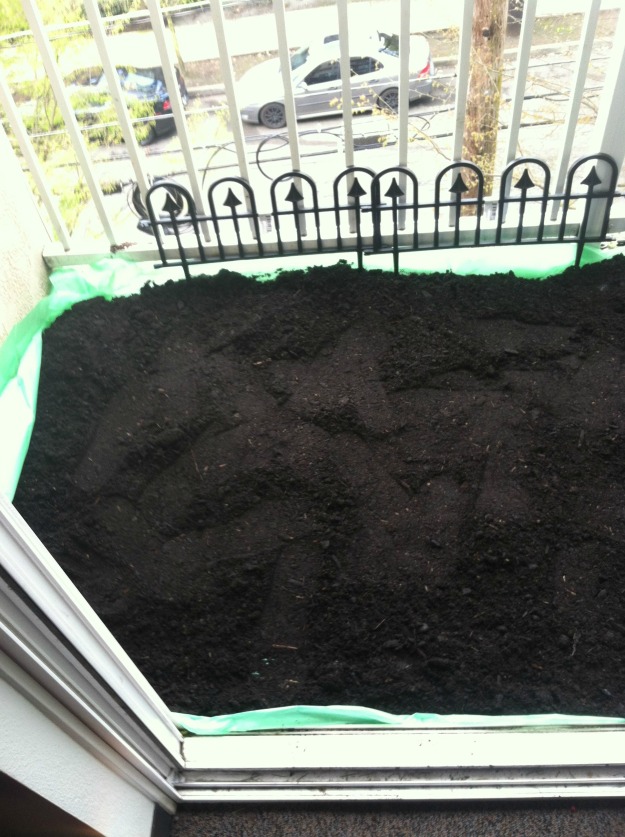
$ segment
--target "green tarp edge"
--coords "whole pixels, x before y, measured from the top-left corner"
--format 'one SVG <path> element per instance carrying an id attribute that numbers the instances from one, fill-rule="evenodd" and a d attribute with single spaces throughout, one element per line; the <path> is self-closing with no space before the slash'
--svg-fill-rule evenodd
<path id="1" fill-rule="evenodd" d="M 336 705 L 324 706 L 301 705 L 249 711 L 209 717 L 182 713 L 172 713 L 173 721 L 180 730 L 196 736 L 217 736 L 239 733 L 347 726 L 389 726 L 407 728 L 511 727 L 624 725 L 625 719 L 615 718 L 558 714 L 510 715 L 497 716 L 418 713 L 407 715 L 393 714 L 365 707 Z"/>
<path id="2" fill-rule="evenodd" d="M 59 316 L 78 302 L 96 297 L 113 298 L 137 293 L 147 283 L 182 277 L 156 272 L 153 268 L 109 257 L 91 265 L 59 268 L 50 275 L 51 291 L 11 332 L 0 348 L 0 437 L 3 441 L 0 451 L 0 492 L 13 499 L 34 426 L 41 359 L 42 333 Z M 518 727 L 625 724 L 625 719 L 554 714 L 508 716 L 444 715 L 429 713 L 398 715 L 364 707 L 346 706 L 288 706 L 209 717 L 172 712 L 173 719 L 179 729 L 193 735 L 219 735 L 276 730 L 332 727 L 349 725 L 441 728 L 474 727 Z M 519 277 L 537 279 L 562 272 L 574 262 L 574 245 L 531 246 L 451 251 L 402 255 L 403 272 L 416 271 L 423 273 L 449 271 L 462 275 L 512 272 Z M 305 259 L 288 259 L 268 272 L 268 261 L 252 264 L 244 262 L 227 263 L 228 269 L 265 279 L 273 278 L 282 270 L 336 263 L 336 254 L 330 262 L 317 256 Z M 582 263 L 594 263 L 615 255 L 596 246 L 585 246 Z M 368 259 L 367 267 L 371 269 L 389 268 L 387 256 L 383 265 Z M 541 253 L 540 259 L 536 257 L 537 246 Z"/>
<path id="3" fill-rule="evenodd" d="M 94 265 L 62 268 L 52 272 L 50 278 L 51 292 L 38 303 L 26 317 L 13 328 L 0 348 L 0 455 L 0 492 L 13 499 L 34 426 L 41 359 L 42 333 L 58 316 L 78 302 L 99 296 L 109 299 L 134 293 L 154 276 L 154 271 L 120 259 L 104 259 Z"/>

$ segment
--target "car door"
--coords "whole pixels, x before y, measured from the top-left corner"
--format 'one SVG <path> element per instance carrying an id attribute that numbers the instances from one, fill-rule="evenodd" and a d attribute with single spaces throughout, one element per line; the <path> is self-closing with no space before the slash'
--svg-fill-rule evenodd
<path id="1" fill-rule="evenodd" d="M 340 66 L 338 59 L 331 59 L 321 63 L 305 75 L 302 81 L 295 88 L 295 97 L 296 109 L 298 117 L 335 113 L 339 112 L 340 108 L 341 87 Z"/>
<path id="2" fill-rule="evenodd" d="M 383 66 L 380 60 L 370 55 L 358 55 L 350 58 L 352 98 L 355 110 L 371 108 L 377 103 L 377 98 L 384 85 L 380 83 L 380 78 L 383 71 Z"/>

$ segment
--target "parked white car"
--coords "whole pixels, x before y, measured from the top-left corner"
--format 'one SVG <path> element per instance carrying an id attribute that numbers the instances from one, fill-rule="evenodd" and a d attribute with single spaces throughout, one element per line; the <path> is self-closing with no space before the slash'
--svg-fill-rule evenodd
<path id="1" fill-rule="evenodd" d="M 342 110 L 342 88 L 338 36 L 330 35 L 322 43 L 300 49 L 290 57 L 297 120 L 336 114 Z M 399 62 L 396 36 L 379 33 L 375 38 L 364 39 L 350 47 L 350 62 L 353 112 L 363 112 L 377 107 L 396 112 L 398 105 Z M 283 83 L 278 59 L 272 59 L 249 70 L 239 82 L 239 101 L 243 102 L 240 115 L 245 122 L 261 124 L 269 128 L 280 129 L 286 126 Z M 435 70 L 427 40 L 422 36 L 412 36 L 410 44 L 410 80 L 409 95 L 411 101 L 431 93 Z"/>

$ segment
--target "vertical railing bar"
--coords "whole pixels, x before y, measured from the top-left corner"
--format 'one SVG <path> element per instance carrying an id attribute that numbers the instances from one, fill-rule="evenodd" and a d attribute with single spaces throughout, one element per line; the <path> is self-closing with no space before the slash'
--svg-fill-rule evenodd
<path id="1" fill-rule="evenodd" d="M 515 159 L 517 150 L 528 69 L 531 51 L 533 31 L 535 23 L 537 0 L 527 0 L 524 7 L 518 48 L 513 87 L 512 104 L 512 112 L 510 117 L 505 162 L 509 163 Z M 507 203 L 505 203 L 501 223 L 505 223 L 507 212 Z M 505 198 L 509 198 L 509 191 L 511 184 L 511 178 L 506 185 Z"/>
<path id="2" fill-rule="evenodd" d="M 362 270 L 362 233 L 361 229 L 362 217 L 362 211 L 361 198 L 367 194 L 357 178 L 357 173 L 367 174 L 371 179 L 375 176 L 373 170 L 363 167 L 353 166 L 347 168 L 334 179 L 333 187 L 334 216 L 338 246 L 342 250 L 343 237 L 341 227 L 341 209 L 346 208 L 341 205 L 339 189 L 339 183 L 346 179 L 346 196 L 349 224 L 349 231 L 356 234 L 356 243 L 358 258 L 358 267 Z"/>
<path id="3" fill-rule="evenodd" d="M 575 267 L 579 267 L 580 265 L 585 244 L 588 220 L 592 204 L 594 187 L 593 185 L 589 185 L 585 203 L 583 218 L 580 227 L 576 250 Z"/>
<path id="4" fill-rule="evenodd" d="M 484 184 L 483 179 L 479 182 L 478 190 L 477 207 L 476 225 L 474 237 L 474 246 L 476 247 L 480 246 L 481 240 L 481 221 L 484 210 Z"/>
<path id="5" fill-rule="evenodd" d="M 382 232 L 381 230 L 382 218 L 380 176 L 379 174 L 372 179 L 371 188 L 371 207 L 373 231 L 372 242 L 373 252 L 380 251 L 382 244 Z"/>
<path id="6" fill-rule="evenodd" d="M 408 163 L 408 136 L 409 114 L 409 79 L 410 35 L 410 0 L 401 0 L 400 13 L 399 44 L 399 97 L 398 112 L 399 126 L 398 149 L 398 165 L 405 168 Z"/>
<path id="7" fill-rule="evenodd" d="M 340 51 L 340 62 L 343 110 L 343 124 L 345 165 L 347 169 L 354 165 L 353 116 L 351 106 L 352 95 L 348 21 L 347 4 L 348 0 L 337 0 L 338 28 Z M 349 106 L 345 107 L 346 102 Z"/>
<path id="8" fill-rule="evenodd" d="M 564 184 L 569 163 L 580 109 L 598 21 L 601 0 L 590 0 L 591 5 L 587 11 L 584 20 L 577 59 L 577 69 L 565 121 L 563 140 L 558 160 L 558 165 L 555 189 L 557 193 L 561 192 Z M 551 220 L 555 221 L 559 210 L 559 201 L 553 201 Z"/>
<path id="9" fill-rule="evenodd" d="M 23 123 L 0 67 L 0 101 L 5 111 L 11 128 L 35 183 L 53 227 L 65 251 L 70 250 L 70 234 L 63 220 L 57 203 L 47 184 L 47 180 Z M 0 129 L 4 130 L 0 124 Z"/>
<path id="10" fill-rule="evenodd" d="M 398 196 L 394 194 L 391 199 L 393 232 L 393 242 L 392 246 L 393 258 L 393 272 L 396 277 L 399 273 L 399 236 L 398 232 L 399 228 L 398 209 Z"/>
<path id="11" fill-rule="evenodd" d="M 301 160 L 292 76 L 286 23 L 285 0 L 273 0 L 273 10 L 276 23 L 279 59 L 284 89 L 285 112 L 287 127 L 287 133 L 291 158 L 291 167 L 293 172 L 301 172 Z M 306 215 L 302 215 L 302 233 L 306 236 Z"/>
<path id="12" fill-rule="evenodd" d="M 145 203 L 147 191 L 150 184 L 144 167 L 145 157 L 140 150 L 127 107 L 117 71 L 108 49 L 107 40 L 98 5 L 96 0 L 83 0 L 93 37 L 98 51 L 109 89 L 120 125 L 126 147 L 128 151 L 142 199 Z"/>
<path id="13" fill-rule="evenodd" d="M 159 0 L 145 0 L 150 17 L 153 32 L 160 57 L 167 90 L 169 94 L 175 123 L 196 209 L 199 214 L 206 215 L 202 192 L 192 142 L 184 114 L 184 109 L 174 67 L 174 59 L 167 39 L 167 35 Z M 208 225 L 203 221 L 202 231 L 207 241 L 211 240 Z"/>
<path id="14" fill-rule="evenodd" d="M 151 199 L 151 194 L 156 190 L 161 188 L 159 184 L 151 187 L 146 196 L 146 207 L 151 226 L 152 232 L 155 238 L 161 261 L 165 267 L 168 263 L 165 248 L 162 239 L 164 232 L 161 226 L 160 221 L 155 214 Z"/>
<path id="15" fill-rule="evenodd" d="M 240 174 L 243 179 L 249 182 L 249 176 L 244 133 L 241 116 L 237 101 L 234 77 L 231 58 L 225 28 L 222 0 L 212 0 L 210 10 L 214 26 L 220 61 L 220 67 L 229 109 L 230 123 L 232 129 Z"/>
<path id="16" fill-rule="evenodd" d="M 319 209 L 318 192 L 315 181 L 309 180 L 309 184 L 311 188 L 313 203 L 313 215 L 317 236 L 317 245 L 320 252 L 324 250 L 323 241 L 321 234 L 320 207 Z"/>
<path id="17" fill-rule="evenodd" d="M 613 39 L 611 62 L 607 71 L 594 133 L 594 141 L 591 146 L 610 156 L 616 164 L 617 172 L 621 170 L 625 156 L 625 112 L 623 108 L 623 91 L 625 87 L 625 9 L 621 8 Z M 589 236 L 598 236 L 603 223 L 605 203 L 601 200 L 595 200 L 588 219 Z M 606 164 L 600 161 L 597 166 L 600 179 L 604 180 L 606 172 Z"/>
<path id="18" fill-rule="evenodd" d="M 282 239 L 282 234 L 280 226 L 280 213 L 278 209 L 276 192 L 277 190 L 277 184 L 284 178 L 278 178 L 273 180 L 270 186 L 270 198 L 275 231 L 279 255 L 284 254 L 284 245 Z"/>
<path id="19" fill-rule="evenodd" d="M 106 236 L 111 245 L 115 246 L 117 242 L 109 215 L 104 204 L 104 197 L 101 189 L 76 117 L 66 92 L 60 72 L 55 60 L 50 42 L 39 10 L 32 0 L 23 0 L 22 5 L 38 48 L 55 97 L 67 128 L 74 152 L 77 157 Z"/>
<path id="20" fill-rule="evenodd" d="M 572 197 L 573 180 L 575 173 L 579 167 L 575 164 L 568 171 L 566 179 L 565 191 L 563 199 L 563 206 L 559 228 L 558 240 L 563 241 L 564 239 L 568 212 Z"/>
<path id="21" fill-rule="evenodd" d="M 284 0 L 273 0 L 273 11 L 276 23 L 278 43 L 278 49 L 282 79 L 284 86 L 284 93 L 288 140 L 291 154 L 291 167 L 293 171 L 301 171 L 301 162 L 296 117 L 289 48 L 288 43 Z"/>
<path id="22" fill-rule="evenodd" d="M 464 0 L 459 35 L 458 61 L 456 73 L 456 93 L 454 130 L 452 146 L 452 161 L 458 161 L 462 159 L 463 154 L 464 136 L 469 83 L 471 68 L 472 38 L 472 24 L 474 8 L 474 0 Z M 436 210 L 436 237 L 438 237 L 440 204 L 438 204 Z M 454 206 L 450 206 L 448 222 L 450 226 L 454 221 Z"/>
<path id="23" fill-rule="evenodd" d="M 399 42 L 399 60 L 400 64 L 399 73 L 398 108 L 399 131 L 398 142 L 398 167 L 408 167 L 408 142 L 409 110 L 410 36 L 410 0 L 401 0 L 400 13 Z M 399 178 L 399 186 L 404 195 L 399 201 L 400 206 L 397 221 L 399 229 L 403 230 L 405 226 L 406 211 L 401 205 L 405 203 L 406 183 L 406 176 L 400 173 Z"/>
<path id="24" fill-rule="evenodd" d="M 550 189 L 551 187 L 551 173 L 549 168 L 545 163 L 544 172 L 543 194 L 541 201 L 541 212 L 538 233 L 538 242 L 542 242 L 544 234 L 545 222 L 548 206 Z"/>
<path id="25" fill-rule="evenodd" d="M 524 95 L 532 43 L 533 32 L 535 21 L 537 0 L 526 0 L 523 13 L 513 88 L 513 98 L 506 152 L 506 163 L 511 162 L 516 156 L 524 99 Z"/>
<path id="26" fill-rule="evenodd" d="M 215 204 L 213 194 L 213 186 L 210 186 L 208 193 L 208 198 L 210 218 L 212 222 L 215 233 L 220 261 L 225 259 L 225 250 L 221 238 L 220 221 L 220 217 Z"/>
<path id="27" fill-rule="evenodd" d="M 522 236 L 524 224 L 524 218 L 526 206 L 527 198 L 527 189 L 521 189 L 521 197 L 519 205 L 519 217 L 517 225 L 516 239 L 516 243 L 520 244 L 522 240 Z"/>
<path id="28" fill-rule="evenodd" d="M 169 212 L 170 222 L 173 228 L 181 261 L 186 280 L 190 279 L 190 273 L 186 253 L 181 238 L 177 219 L 173 212 Z"/>
<path id="29" fill-rule="evenodd" d="M 459 54 L 456 75 L 456 99 L 454 132 L 452 148 L 452 161 L 459 161 L 462 157 L 466 112 L 471 61 L 472 31 L 472 23 L 474 4 L 474 0 L 464 0 L 463 10 L 459 36 Z"/>
<path id="30" fill-rule="evenodd" d="M 257 248 L 259 255 L 263 256 L 264 250 L 264 246 L 262 241 L 260 224 L 259 221 L 259 216 L 254 192 L 250 185 L 249 187 L 248 185 L 249 193 L 247 200 L 253 219 L 254 236 L 257 243 Z"/>
<path id="31" fill-rule="evenodd" d="M 504 216 L 507 210 L 507 205 L 509 201 L 509 188 L 508 181 L 512 179 L 513 166 L 509 163 L 501 174 L 499 196 L 497 210 L 497 220 L 495 238 L 495 242 L 497 245 L 501 243 L 502 231 Z"/>

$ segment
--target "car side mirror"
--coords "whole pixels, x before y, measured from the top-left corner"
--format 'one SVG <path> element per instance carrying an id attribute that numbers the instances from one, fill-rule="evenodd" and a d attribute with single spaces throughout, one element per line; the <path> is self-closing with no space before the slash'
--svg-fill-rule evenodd
<path id="1" fill-rule="evenodd" d="M 308 90 L 308 84 L 304 81 L 301 81 L 297 86 L 299 90 L 306 91 Z"/>

